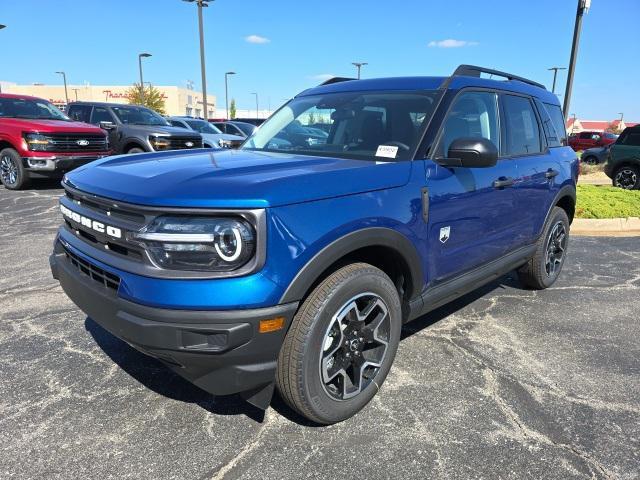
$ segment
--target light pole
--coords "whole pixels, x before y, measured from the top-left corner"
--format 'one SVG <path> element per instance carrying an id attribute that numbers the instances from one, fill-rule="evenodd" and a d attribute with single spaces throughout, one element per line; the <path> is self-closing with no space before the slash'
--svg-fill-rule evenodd
<path id="1" fill-rule="evenodd" d="M 573 120 L 572 125 L 571 134 L 573 134 L 575 130 L 575 126 L 577 118 L 576 114 L 574 112 L 572 115 L 574 122 Z"/>
<path id="2" fill-rule="evenodd" d="M 258 97 L 258 93 L 254 92 L 253 91 L 252 95 L 255 95 L 256 105 L 256 120 L 258 117 L 259 108 Z"/>
<path id="3" fill-rule="evenodd" d="M 225 97 L 226 119 L 229 120 L 229 113 L 228 94 L 228 76 L 231 75 L 235 75 L 236 73 L 237 72 L 230 71 L 225 73 Z"/>
<path id="4" fill-rule="evenodd" d="M 68 96 L 67 87 L 66 75 L 64 71 L 59 71 L 54 73 L 60 74 L 62 75 L 64 84 L 65 94 L 65 99 L 67 105 L 69 102 Z"/>
<path id="5" fill-rule="evenodd" d="M 552 93 L 555 93 L 555 89 L 556 83 L 557 74 L 558 70 L 566 70 L 566 67 L 552 67 L 547 70 L 555 72 L 554 73 L 553 76 Z"/>
<path id="6" fill-rule="evenodd" d="M 369 64 L 366 62 L 353 62 L 352 65 L 354 65 L 357 69 L 357 79 L 360 79 L 361 77 L 361 69 L 364 65 L 365 66 Z"/>
<path id="7" fill-rule="evenodd" d="M 182 0 L 191 3 L 196 2 L 198 9 L 199 35 L 200 45 L 201 69 L 204 112 L 204 119 L 208 120 L 208 109 L 206 85 L 205 53 L 203 26 L 203 19 L 202 10 L 204 7 L 208 7 L 208 2 L 212 0 Z"/>
<path id="8" fill-rule="evenodd" d="M 78 93 L 79 89 L 77 88 L 72 88 L 73 92 L 74 90 L 75 96 L 75 100 L 77 103 L 78 99 Z"/>
<path id="9" fill-rule="evenodd" d="M 147 58 L 152 56 L 151 54 L 147 53 L 141 53 L 138 55 L 139 61 L 139 66 L 140 84 L 141 98 L 141 102 L 144 103 L 144 88 L 143 75 L 142 62 L 142 58 Z"/>
<path id="10" fill-rule="evenodd" d="M 0 24 L 0 30 L 4 29 L 5 27 L 6 29 L 6 25 Z M 0 83 L 0 93 L 2 92 L 2 88 Z"/>
<path id="11" fill-rule="evenodd" d="M 567 116 L 569 110 L 572 91 L 573 80 L 576 60 L 577 58 L 583 15 L 589 10 L 591 0 L 578 0 L 572 46 L 568 71 L 567 80 L 565 91 L 563 110 L 565 117 Z"/>

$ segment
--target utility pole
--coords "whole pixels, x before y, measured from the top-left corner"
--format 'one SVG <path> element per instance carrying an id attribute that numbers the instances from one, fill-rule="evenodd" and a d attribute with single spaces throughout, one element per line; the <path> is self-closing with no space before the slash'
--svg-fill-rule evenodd
<path id="1" fill-rule="evenodd" d="M 68 97 L 67 86 L 66 75 L 64 71 L 59 71 L 54 73 L 60 74 L 62 75 L 64 84 L 65 96 L 65 101 L 68 106 L 69 101 Z"/>
<path id="2" fill-rule="evenodd" d="M 255 95 L 256 105 L 256 120 L 258 117 L 259 108 L 258 97 L 258 93 L 254 92 L 253 91 L 252 95 Z"/>
<path id="3" fill-rule="evenodd" d="M 564 98 L 563 112 L 566 118 L 568 114 L 571 99 L 574 73 L 578 50 L 583 17 L 590 7 L 591 0 L 578 0 L 571 52 Z"/>
<path id="4" fill-rule="evenodd" d="M 139 68 L 141 96 L 141 100 L 144 105 L 144 86 L 143 77 L 142 62 L 142 58 L 147 58 L 152 56 L 151 54 L 147 53 L 141 53 L 138 55 L 139 61 Z"/>
<path id="5" fill-rule="evenodd" d="M 352 65 L 354 65 L 357 69 L 357 79 L 359 80 L 361 77 L 361 69 L 364 65 L 365 66 L 369 64 L 366 62 L 353 62 Z"/>
<path id="6" fill-rule="evenodd" d="M 235 75 L 236 73 L 237 72 L 230 71 L 225 73 L 225 102 L 226 114 L 225 116 L 228 121 L 229 119 L 229 113 L 228 94 L 228 76 L 231 75 Z"/>
<path id="7" fill-rule="evenodd" d="M 74 90 L 75 96 L 75 100 L 77 103 L 78 99 L 78 93 L 79 89 L 77 88 L 72 88 L 73 92 Z"/>
<path id="8" fill-rule="evenodd" d="M 568 68 L 564 67 L 552 67 L 547 70 L 555 72 L 554 73 L 553 76 L 552 93 L 555 93 L 555 89 L 556 83 L 557 74 L 558 70 L 565 70 Z"/>
<path id="9" fill-rule="evenodd" d="M 201 70 L 204 113 L 203 118 L 208 121 L 208 105 L 207 100 L 206 79 L 205 56 L 203 25 L 203 15 L 202 9 L 208 6 L 208 2 L 212 0 L 182 0 L 191 3 L 196 2 L 198 9 L 199 37 L 200 43 Z"/>

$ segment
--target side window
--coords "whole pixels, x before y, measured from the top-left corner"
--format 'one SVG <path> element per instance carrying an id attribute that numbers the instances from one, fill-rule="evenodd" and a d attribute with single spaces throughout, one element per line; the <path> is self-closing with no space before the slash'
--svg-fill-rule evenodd
<path id="1" fill-rule="evenodd" d="M 557 147 L 562 145 L 560 138 L 556 131 L 554 124 L 544 104 L 537 99 L 534 100 L 542 123 L 543 128 L 547 141 L 548 147 Z"/>
<path id="2" fill-rule="evenodd" d="M 503 98 L 505 133 L 505 153 L 510 156 L 524 155 L 541 152 L 542 148 L 540 137 L 540 132 L 537 118 L 533 109 L 531 102 L 528 98 L 511 95 L 504 95 Z"/>
<path id="3" fill-rule="evenodd" d="M 559 140 L 562 145 L 567 145 L 566 128 L 565 123 L 564 116 L 561 109 L 559 105 L 544 103 L 546 109 L 550 116 L 555 128 Z"/>
<path id="4" fill-rule="evenodd" d="M 102 107 L 95 107 L 91 116 L 91 123 L 98 126 L 100 122 L 113 122 L 113 118 L 110 113 L 106 108 Z"/>
<path id="5" fill-rule="evenodd" d="M 90 123 L 90 116 L 92 107 L 88 105 L 71 105 L 67 114 L 72 120 L 88 123 Z"/>
<path id="6" fill-rule="evenodd" d="M 620 143 L 624 145 L 635 146 L 640 146 L 640 131 L 636 130 L 637 131 L 628 131 L 624 136 L 621 141 L 620 141 L 616 143 Z"/>
<path id="7" fill-rule="evenodd" d="M 593 135 L 591 132 L 583 132 L 579 134 L 579 138 L 582 139 L 591 139 Z"/>
<path id="8" fill-rule="evenodd" d="M 498 123 L 497 94 L 489 92 L 464 92 L 455 99 L 447 115 L 444 125 L 439 148 L 437 152 L 438 156 L 446 156 L 452 142 L 459 138 L 479 137 L 487 139 L 494 143 L 498 151 L 500 147 Z"/>
<path id="9" fill-rule="evenodd" d="M 187 128 L 182 122 L 174 120 L 169 120 L 170 124 L 175 127 L 183 128 Z"/>

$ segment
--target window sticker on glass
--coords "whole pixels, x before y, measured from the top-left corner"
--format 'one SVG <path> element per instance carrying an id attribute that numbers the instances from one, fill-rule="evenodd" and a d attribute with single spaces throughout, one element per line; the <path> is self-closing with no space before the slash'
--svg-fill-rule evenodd
<path id="1" fill-rule="evenodd" d="M 397 155 L 398 151 L 398 147 L 396 146 L 383 145 L 379 145 L 376 152 L 376 157 L 380 157 L 391 158 L 395 159 Z"/>

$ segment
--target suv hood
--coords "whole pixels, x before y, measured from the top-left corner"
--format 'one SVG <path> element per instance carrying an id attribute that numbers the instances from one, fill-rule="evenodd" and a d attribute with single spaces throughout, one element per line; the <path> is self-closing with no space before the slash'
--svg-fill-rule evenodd
<path id="1" fill-rule="evenodd" d="M 111 157 L 97 161 L 68 173 L 64 180 L 81 191 L 129 203 L 153 206 L 204 208 L 262 208 L 329 198 L 401 186 L 408 182 L 412 162 L 381 162 L 234 150 L 217 151 L 205 150 L 153 153 Z"/>
<path id="2" fill-rule="evenodd" d="M 0 125 L 11 127 L 17 129 L 21 129 L 26 132 L 51 133 L 62 133 L 69 132 L 98 134 L 104 131 L 92 125 L 85 123 L 73 121 L 53 120 L 23 119 L 4 117 L 0 119 Z"/>

